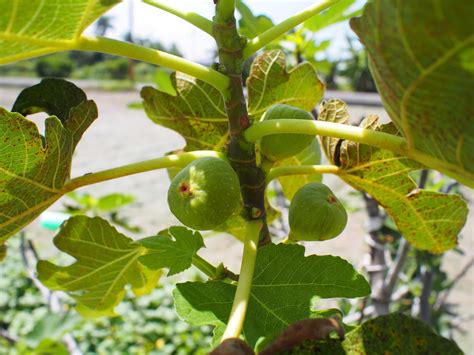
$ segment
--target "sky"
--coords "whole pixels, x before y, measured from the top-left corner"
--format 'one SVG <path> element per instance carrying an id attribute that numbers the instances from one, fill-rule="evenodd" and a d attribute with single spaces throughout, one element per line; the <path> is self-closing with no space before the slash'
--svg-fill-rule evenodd
<path id="1" fill-rule="evenodd" d="M 212 57 L 215 44 L 210 36 L 184 21 L 172 15 L 144 3 L 139 0 L 125 0 L 107 14 L 112 17 L 114 28 L 107 33 L 107 37 L 123 39 L 123 35 L 128 32 L 129 24 L 128 13 L 131 6 L 133 10 L 133 30 L 134 36 L 142 38 L 149 38 L 157 40 L 166 45 L 176 44 L 185 58 L 199 62 L 208 63 Z M 315 3 L 315 0 L 247 0 L 246 3 L 256 15 L 264 14 L 270 17 L 274 23 L 280 22 L 290 15 L 298 12 Z M 332 39 L 332 44 L 328 51 L 329 58 L 336 58 L 340 56 L 346 46 L 346 36 L 352 33 L 347 23 L 335 25 L 319 33 L 321 40 Z M 160 2 L 185 11 L 196 12 L 210 19 L 212 18 L 214 7 L 212 0 L 160 0 Z"/>

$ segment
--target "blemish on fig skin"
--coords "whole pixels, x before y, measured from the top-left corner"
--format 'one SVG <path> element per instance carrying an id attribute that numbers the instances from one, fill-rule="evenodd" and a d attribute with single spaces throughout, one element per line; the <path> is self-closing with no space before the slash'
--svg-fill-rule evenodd
<path id="1" fill-rule="evenodd" d="M 183 195 L 193 196 L 192 195 L 192 194 L 190 186 L 188 182 L 182 182 L 178 187 L 178 192 Z"/>
<path id="2" fill-rule="evenodd" d="M 327 202 L 331 204 L 333 204 L 337 203 L 337 198 L 333 195 L 329 195 L 327 198 Z"/>

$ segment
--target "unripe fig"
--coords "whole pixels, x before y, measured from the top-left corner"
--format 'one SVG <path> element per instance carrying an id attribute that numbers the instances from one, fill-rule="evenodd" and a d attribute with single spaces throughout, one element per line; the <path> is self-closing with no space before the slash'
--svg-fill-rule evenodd
<path id="1" fill-rule="evenodd" d="M 326 185 L 316 182 L 307 184 L 297 191 L 292 200 L 289 211 L 290 239 L 294 240 L 321 241 L 334 238 L 340 234 L 344 229 L 347 223 L 347 215 L 346 210 L 330 189 Z"/>
<path id="2" fill-rule="evenodd" d="M 241 198 L 239 180 L 237 174 L 227 162 L 221 159 L 212 157 L 208 157 L 198 159 L 191 163 L 177 174 L 172 181 L 168 193 L 168 203 L 171 211 L 179 221 L 188 227 L 197 230 L 209 230 L 223 223 L 233 214 L 239 209 Z"/>
<path id="3" fill-rule="evenodd" d="M 276 161 L 290 157 L 300 152 L 309 145 L 310 145 L 314 137 L 313 135 L 289 134 L 274 134 L 262 138 L 260 144 L 261 154 L 271 161 Z M 271 107 L 266 111 L 261 120 L 284 119 L 295 119 L 312 120 L 313 116 L 309 113 L 299 108 L 283 104 L 278 104 Z"/>

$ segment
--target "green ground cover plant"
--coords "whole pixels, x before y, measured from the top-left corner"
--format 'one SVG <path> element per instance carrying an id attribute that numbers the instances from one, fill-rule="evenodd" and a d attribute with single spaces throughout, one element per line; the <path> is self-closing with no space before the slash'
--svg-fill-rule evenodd
<path id="1" fill-rule="evenodd" d="M 420 189 L 410 173 L 428 168 L 436 170 L 471 188 L 474 187 L 474 126 L 472 116 L 472 49 L 474 38 L 469 23 L 474 11 L 464 0 L 416 1 L 375 0 L 368 3 L 359 17 L 350 19 L 351 26 L 367 50 L 370 69 L 391 121 L 382 125 L 377 117 L 369 115 L 357 126 L 350 125 L 346 104 L 337 98 L 322 102 L 325 87 L 312 64 L 304 62 L 288 71 L 284 53 L 278 49 L 259 51 L 297 26 L 311 20 L 313 32 L 337 20 L 345 20 L 353 1 L 323 0 L 275 25 L 253 14 L 238 0 L 215 0 L 215 15 L 211 21 L 195 13 L 183 12 L 151 0 L 143 1 L 189 22 L 215 39 L 219 62 L 210 68 L 162 51 L 104 37 L 83 35 L 83 30 L 120 1 L 79 0 L 72 4 L 57 0 L 34 7 L 23 1 L 3 2 L 0 7 L 0 64 L 67 50 L 100 52 L 172 68 L 172 93 L 145 86 L 141 92 L 144 109 L 152 121 L 181 133 L 187 146 L 166 156 L 71 178 L 70 169 L 76 145 L 98 117 L 97 107 L 80 88 L 65 80 L 49 78 L 21 92 L 10 111 L 0 107 L 0 243 L 3 257 L 9 240 L 62 196 L 81 187 L 156 169 L 169 169 L 171 179 L 169 201 L 172 211 L 185 226 L 173 226 L 141 240 L 133 240 L 103 218 L 78 215 L 66 221 L 53 241 L 56 248 L 75 259 L 65 266 L 41 259 L 36 265 L 39 281 L 50 290 L 67 292 L 75 299 L 77 312 L 89 317 L 111 317 L 128 290 L 139 297 L 154 291 L 164 268 L 172 276 L 194 266 L 206 276 L 206 281 L 177 282 L 173 294 L 177 314 L 190 324 L 214 326 L 213 354 L 236 353 L 240 354 L 315 351 L 329 354 L 423 353 L 436 349 L 442 354 L 463 353 L 453 341 L 438 336 L 420 321 L 396 313 L 369 320 L 357 327 L 344 324 L 341 311 L 313 308 L 313 299 L 367 297 L 371 291 L 369 283 L 349 262 L 332 255 L 305 255 L 305 247 L 290 237 L 277 244 L 268 227 L 278 213 L 268 202 L 267 185 L 277 178 L 287 198 L 297 200 L 299 190 L 319 182 L 322 174 L 335 174 L 351 186 L 372 196 L 386 211 L 411 247 L 437 255 L 455 247 L 469 210 L 460 195 Z M 225 260 L 214 266 L 198 254 L 205 245 L 200 230 L 228 231 L 244 244 L 241 269 L 235 273 L 225 267 Z M 313 231 L 305 229 L 305 240 L 319 240 L 323 222 L 332 221 L 331 238 L 342 222 L 322 213 L 332 213 L 330 208 L 296 208 L 291 213 L 322 222 Z M 27 115 L 46 111 L 45 131 L 41 133 Z M 245 61 L 254 56 L 244 94 L 242 72 Z M 323 165 L 313 159 L 321 149 L 330 163 Z M 327 192 L 324 203 L 338 203 L 337 197 Z M 239 27 L 235 18 L 236 6 L 242 17 Z M 308 119 L 315 106 L 318 119 Z"/>

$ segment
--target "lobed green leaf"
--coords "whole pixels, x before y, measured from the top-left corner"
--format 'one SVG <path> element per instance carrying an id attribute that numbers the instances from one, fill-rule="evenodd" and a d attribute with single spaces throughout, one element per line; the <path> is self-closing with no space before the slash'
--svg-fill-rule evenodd
<path id="1" fill-rule="evenodd" d="M 160 269 L 165 267 L 169 269 L 168 276 L 173 275 L 183 271 L 191 267 L 193 257 L 199 249 L 205 246 L 201 235 L 198 231 L 192 231 L 184 227 L 177 226 L 168 228 L 169 236 L 165 235 L 159 235 L 142 239 L 138 242 L 147 249 L 147 253 L 139 258 L 140 262 L 150 269 L 155 270 Z"/>
<path id="2" fill-rule="evenodd" d="M 338 257 L 313 255 L 304 257 L 304 247 L 297 245 L 272 244 L 259 249 L 246 319 L 243 332 L 247 340 L 253 347 L 259 338 L 277 334 L 294 322 L 311 317 L 311 299 L 316 296 L 323 298 L 342 297 L 362 297 L 370 294 L 370 287 L 367 282 L 349 263 Z M 192 324 L 210 324 L 220 327 L 227 322 L 236 289 L 236 285 L 220 281 L 210 281 L 206 283 L 192 282 L 178 284 L 174 294 L 176 307 L 179 315 Z"/>
<path id="3" fill-rule="evenodd" d="M 325 87 L 319 79 L 313 66 L 308 63 L 304 63 L 287 72 L 286 67 L 285 54 L 280 50 L 273 50 L 271 51 L 266 51 L 256 58 L 252 64 L 250 75 L 247 80 L 248 94 L 248 110 L 250 115 L 257 119 L 272 106 L 279 103 L 293 106 L 301 108 L 307 111 L 311 111 L 320 100 L 322 99 Z"/>
<path id="4" fill-rule="evenodd" d="M 151 87 L 144 87 L 141 92 L 146 113 L 152 121 L 177 132 L 185 138 L 186 142 L 185 152 L 203 149 L 222 150 L 228 140 L 228 129 L 227 116 L 223 98 L 219 91 L 210 85 L 181 73 L 174 73 L 171 78 L 173 86 L 177 94 L 174 96 L 160 91 Z"/>
<path id="5" fill-rule="evenodd" d="M 141 295 L 151 291 L 156 284 L 160 273 L 148 270 L 137 260 L 146 252 L 146 248 L 120 233 L 106 221 L 98 217 L 92 218 L 84 216 L 76 216 L 67 220 L 54 240 L 55 246 L 60 250 L 70 255 L 77 260 L 69 266 L 58 266 L 48 261 L 40 260 L 37 265 L 38 276 L 41 282 L 52 290 L 59 290 L 69 292 L 77 301 L 77 309 L 80 313 L 91 316 L 106 315 L 112 315 L 114 307 L 121 301 L 125 293 L 125 286 L 129 284 L 137 295 Z"/>

